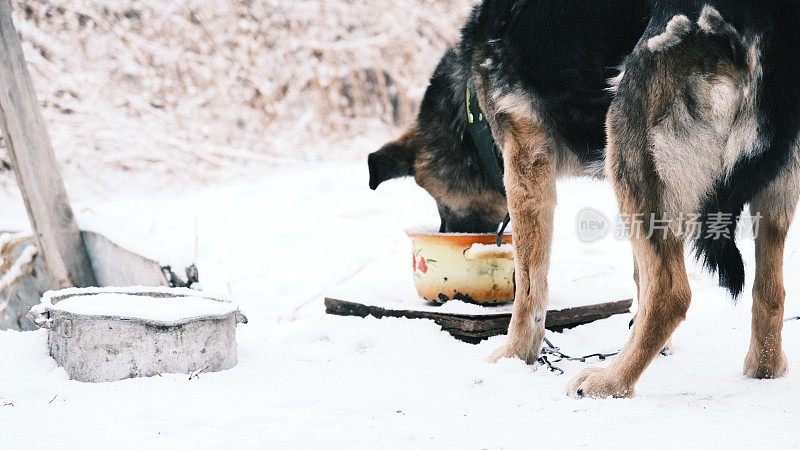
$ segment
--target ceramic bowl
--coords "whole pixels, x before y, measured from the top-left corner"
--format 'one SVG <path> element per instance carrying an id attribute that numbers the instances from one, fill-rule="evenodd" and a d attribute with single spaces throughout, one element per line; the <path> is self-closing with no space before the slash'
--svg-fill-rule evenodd
<path id="1" fill-rule="evenodd" d="M 511 234 L 504 235 L 503 246 L 497 247 L 495 234 L 432 233 L 415 231 L 406 232 L 412 241 L 412 267 L 415 286 L 420 296 L 429 302 L 442 303 L 452 300 L 457 300 L 480 304 L 499 304 L 514 301 L 514 261 Z"/>

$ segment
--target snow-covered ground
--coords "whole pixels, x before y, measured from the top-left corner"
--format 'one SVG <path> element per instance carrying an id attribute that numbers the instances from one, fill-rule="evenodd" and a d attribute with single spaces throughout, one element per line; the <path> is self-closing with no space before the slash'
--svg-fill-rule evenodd
<path id="1" fill-rule="evenodd" d="M 580 363 L 559 364 L 567 373 L 560 376 L 510 360 L 489 366 L 484 358 L 504 341 L 501 336 L 475 346 L 458 342 L 427 321 L 359 319 L 325 316 L 321 297 L 334 286 L 362 272 L 370 263 L 390 257 L 408 261 L 404 227 L 436 222 L 434 203 L 409 180 L 388 183 L 377 192 L 368 191 L 365 165 L 346 164 L 265 171 L 259 179 L 182 194 L 106 200 L 73 192 L 73 202 L 82 227 L 97 229 L 123 245 L 174 264 L 198 260 L 203 287 L 239 302 L 251 321 L 238 329 L 239 366 L 225 373 L 203 374 L 197 379 L 174 375 L 101 384 L 72 382 L 47 354 L 45 332 L 0 332 L 0 425 L 2 448 L 81 448 L 112 445 L 119 448 L 356 447 L 422 448 L 639 447 L 798 447 L 797 419 L 800 415 L 800 375 L 794 369 L 781 381 L 753 381 L 740 374 L 749 339 L 749 295 L 734 305 L 706 274 L 690 264 L 694 301 L 687 320 L 674 337 L 674 356 L 658 358 L 639 382 L 637 398 L 626 400 L 577 400 L 564 396 L 567 381 L 585 365 Z M 575 216 L 587 205 L 613 215 L 616 206 L 608 187 L 595 181 L 562 182 L 552 272 L 553 291 L 586 295 L 612 287 L 633 294 L 628 243 L 608 239 L 592 245 L 580 243 L 575 234 Z M 614 351 L 626 340 L 630 314 L 548 336 L 567 353 L 579 354 Z M 800 314 L 800 280 L 795 275 L 800 267 L 800 230 L 795 226 L 787 247 L 788 315 Z M 18 228 L 26 222 L 16 195 L 4 195 L 0 229 Z M 800 365 L 800 320 L 786 324 L 785 343 L 789 360 Z M 752 242 L 742 242 L 751 282 L 753 271 Z"/>

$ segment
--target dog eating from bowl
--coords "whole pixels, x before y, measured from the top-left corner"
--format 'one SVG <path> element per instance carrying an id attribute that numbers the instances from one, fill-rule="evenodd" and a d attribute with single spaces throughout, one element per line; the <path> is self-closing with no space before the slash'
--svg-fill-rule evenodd
<path id="1" fill-rule="evenodd" d="M 370 186 L 374 189 L 388 179 L 410 176 L 437 201 L 442 232 L 493 232 L 508 212 L 514 224 L 515 284 L 514 311 L 506 343 L 489 359 L 518 358 L 535 365 L 541 352 L 548 302 L 547 285 L 557 178 L 565 176 L 605 177 L 613 187 L 623 217 L 651 217 L 637 233 L 627 223 L 634 256 L 639 309 L 629 340 L 608 368 L 588 368 L 576 376 L 568 387 L 574 397 L 633 397 L 637 381 L 685 317 L 692 297 L 684 260 L 685 243 L 693 246 L 698 259 L 736 299 L 745 286 L 745 267 L 735 239 L 739 218 L 748 204 L 752 216 L 760 218 L 753 299 L 752 336 L 742 372 L 752 378 L 781 378 L 789 367 L 782 343 L 784 301 L 783 260 L 785 242 L 800 194 L 800 90 L 796 80 L 800 70 L 800 6 L 795 2 L 754 0 L 693 2 L 654 0 L 515 2 L 485 1 L 475 7 L 462 31 L 460 42 L 444 55 L 429 83 L 416 123 L 403 135 L 369 156 Z M 503 161 L 503 188 L 494 184 L 479 151 L 484 121 Z M 697 217 L 702 232 L 690 237 L 680 232 L 687 217 Z M 730 218 L 715 226 L 716 217 Z M 708 232 L 722 226 L 722 235 Z"/>

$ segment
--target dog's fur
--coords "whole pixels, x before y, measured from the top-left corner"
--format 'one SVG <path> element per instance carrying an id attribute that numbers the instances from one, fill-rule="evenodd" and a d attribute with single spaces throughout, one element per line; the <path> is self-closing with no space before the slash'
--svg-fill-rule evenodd
<path id="1" fill-rule="evenodd" d="M 800 5 L 790 1 L 654 1 L 650 25 L 633 53 L 627 58 L 617 95 L 608 112 L 607 174 L 615 189 L 622 212 L 680 221 L 681 215 L 698 214 L 706 228 L 716 214 L 729 215 L 728 238 L 712 239 L 705 233 L 693 244 L 706 267 L 719 273 L 721 282 L 735 298 L 743 289 L 745 278 L 743 261 L 735 242 L 736 220 L 749 202 L 753 214 L 762 216 L 756 243 L 757 262 L 751 346 L 743 370 L 750 377 L 769 378 L 782 376 L 788 367 L 781 343 L 784 294 L 782 275 L 783 244 L 798 200 L 798 135 L 800 131 L 800 90 L 796 83 L 800 70 L 800 35 L 794 26 L 800 18 Z M 571 392 L 592 397 L 632 395 L 637 379 L 686 314 L 692 296 L 683 263 L 683 239 L 670 229 L 647 236 L 631 236 L 641 276 L 640 310 L 631 338 L 617 359 L 606 369 L 585 371 L 572 382 Z"/>
<path id="2" fill-rule="evenodd" d="M 694 243 L 698 256 L 735 298 L 744 287 L 744 264 L 734 241 L 737 219 L 746 204 L 762 218 L 756 244 L 757 261 L 751 346 L 743 370 L 750 377 L 767 378 L 783 376 L 787 366 L 781 343 L 782 314 L 785 295 L 781 271 L 784 243 L 800 192 L 800 110 L 800 34 L 794 26 L 800 22 L 800 6 L 791 0 L 640 0 L 485 0 L 471 15 L 458 48 L 451 53 L 458 77 L 446 76 L 454 95 L 438 94 L 440 117 L 421 115 L 419 122 L 401 142 L 418 142 L 405 152 L 406 170 L 399 175 L 414 175 L 439 203 L 454 212 L 446 202 L 457 183 L 486 186 L 479 171 L 469 174 L 448 169 L 476 165 L 464 139 L 461 154 L 449 153 L 454 145 L 436 147 L 424 138 L 428 119 L 438 124 L 438 134 L 464 129 L 459 96 L 468 78 L 473 84 L 504 159 L 508 210 L 513 218 L 516 255 L 516 297 L 508 341 L 491 358 L 518 357 L 530 363 L 537 361 L 542 341 L 547 303 L 547 276 L 555 196 L 555 180 L 560 174 L 588 172 L 606 154 L 606 174 L 614 188 L 624 216 L 652 218 L 678 224 L 688 216 L 699 216 L 704 230 Z M 684 261 L 684 240 L 677 227 L 658 229 L 645 219 L 643 233 L 631 233 L 638 277 L 639 310 L 630 340 L 609 368 L 584 370 L 570 385 L 571 394 L 591 397 L 630 396 L 639 377 L 685 316 L 691 297 Z M 714 240 L 706 231 L 713 216 L 731 217 L 725 234 Z M 604 84 L 610 69 L 624 59 L 619 75 L 612 80 L 611 95 Z M 443 159 L 417 173 L 431 153 Z M 484 205 L 479 201 L 469 213 L 480 216 Z M 387 178 L 376 174 L 371 156 L 372 180 Z M 426 182 L 446 187 L 433 189 Z"/>
<path id="3" fill-rule="evenodd" d="M 465 101 L 466 87 L 471 69 L 469 61 L 463 59 L 458 48 L 450 48 L 437 66 L 424 96 L 416 123 L 398 139 L 388 143 L 379 150 L 369 156 L 370 188 L 375 189 L 386 180 L 413 175 L 417 183 L 436 200 L 441 220 L 440 232 L 494 232 L 507 213 L 506 202 L 502 192 L 493 186 L 481 164 L 474 142 L 468 134 Z"/>
<path id="4" fill-rule="evenodd" d="M 447 51 L 434 72 L 424 96 L 416 123 L 400 137 L 369 156 L 370 186 L 373 190 L 389 179 L 410 176 L 436 200 L 441 219 L 440 232 L 494 232 L 506 214 L 506 201 L 499 190 L 493 188 L 480 162 L 466 123 L 465 94 L 467 83 L 474 80 L 477 66 L 488 67 L 492 60 L 488 57 L 480 60 L 475 46 L 484 32 L 489 32 L 495 58 L 504 67 L 496 69 L 499 74 L 508 68 L 508 79 L 495 87 L 510 90 L 505 104 L 530 104 L 529 90 L 534 88 L 540 92 L 542 112 L 548 115 L 548 124 L 560 135 L 561 147 L 555 156 L 558 176 L 603 176 L 604 124 L 606 113 L 612 98 L 606 81 L 620 72 L 616 69 L 632 49 L 646 27 L 647 7 L 641 1 L 609 0 L 585 2 L 489 0 L 475 7 L 463 30 L 460 43 Z M 617 21 L 618 28 L 604 30 L 604 24 L 595 20 L 599 15 L 611 18 L 615 14 L 626 19 Z M 517 92 L 512 90 L 513 83 L 523 83 L 529 87 Z M 511 46 L 504 38 L 514 40 Z M 546 41 L 549 46 L 536 45 Z"/>

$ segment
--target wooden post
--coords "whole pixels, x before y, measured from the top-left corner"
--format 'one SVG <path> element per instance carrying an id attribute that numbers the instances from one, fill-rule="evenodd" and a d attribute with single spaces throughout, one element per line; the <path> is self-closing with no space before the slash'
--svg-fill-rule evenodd
<path id="1" fill-rule="evenodd" d="M 92 286 L 96 284 L 90 261 L 79 230 L 73 215 L 40 109 L 18 36 L 13 24 L 9 0 L 0 0 L 0 124 L 38 245 L 48 271 L 52 288 L 79 287 Z"/>

